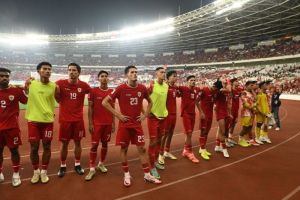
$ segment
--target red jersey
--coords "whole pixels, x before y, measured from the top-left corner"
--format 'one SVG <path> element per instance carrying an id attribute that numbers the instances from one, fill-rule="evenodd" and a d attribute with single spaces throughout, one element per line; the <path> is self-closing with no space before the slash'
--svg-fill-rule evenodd
<path id="1" fill-rule="evenodd" d="M 227 113 L 228 115 L 228 105 L 229 93 L 227 92 L 217 92 L 215 96 L 215 103 L 216 105 L 215 109 L 217 113 Z"/>
<path id="2" fill-rule="evenodd" d="M 58 80 L 56 83 L 60 90 L 59 115 L 59 121 L 62 122 L 68 122 L 79 121 L 83 120 L 83 107 L 84 103 L 85 95 L 89 93 L 90 89 L 90 86 L 86 83 L 82 81 L 78 80 L 78 82 L 74 84 L 68 82 L 70 81 L 67 80 Z"/>
<path id="3" fill-rule="evenodd" d="M 114 89 L 110 89 L 104 90 L 100 88 L 92 88 L 91 90 L 88 98 L 90 102 L 93 102 L 93 115 L 92 117 L 94 126 L 95 125 L 111 125 L 113 121 L 113 117 L 111 112 L 110 112 L 102 106 L 102 102 L 104 98 L 110 94 L 113 90 Z M 113 105 L 113 103 L 110 104 Z"/>
<path id="4" fill-rule="evenodd" d="M 181 99 L 181 116 L 184 114 L 195 114 L 195 104 L 199 90 L 198 88 L 194 87 L 195 88 L 190 88 L 186 86 L 179 86 L 178 88 L 180 93 Z"/>
<path id="5" fill-rule="evenodd" d="M 203 87 L 199 94 L 200 102 L 200 104 L 201 108 L 205 115 L 212 115 L 213 111 L 214 101 L 214 92 L 208 87 Z"/>
<path id="6" fill-rule="evenodd" d="M 169 85 L 167 100 L 167 109 L 169 114 L 176 114 L 176 98 L 178 94 L 178 88 L 177 86 L 173 86 Z"/>
<path id="7" fill-rule="evenodd" d="M 232 113 L 238 112 L 240 104 L 240 97 L 243 90 L 243 88 L 239 87 L 238 87 L 234 89 L 232 87 Z"/>
<path id="8" fill-rule="evenodd" d="M 121 122 L 120 120 L 120 124 L 124 127 L 133 127 L 140 126 L 141 122 L 137 120 L 141 113 L 143 105 L 143 99 L 148 99 L 146 100 L 150 101 L 150 98 L 147 89 L 144 85 L 138 83 L 136 87 L 130 87 L 125 83 L 120 85 L 108 96 L 110 96 L 112 100 L 118 99 L 120 110 L 123 115 L 130 117 L 130 119 L 126 122 Z"/>
<path id="9" fill-rule="evenodd" d="M 23 90 L 19 88 L 8 88 L 6 89 L 1 89 L 0 92 L 0 130 L 3 130 L 15 128 L 19 128 L 18 118 L 19 114 L 19 102 L 26 104 L 27 102 L 27 98 Z"/>

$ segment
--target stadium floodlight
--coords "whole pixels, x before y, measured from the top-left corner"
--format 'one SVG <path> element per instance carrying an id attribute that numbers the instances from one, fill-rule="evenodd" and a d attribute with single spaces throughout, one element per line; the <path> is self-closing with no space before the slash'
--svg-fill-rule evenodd
<path id="1" fill-rule="evenodd" d="M 74 43 L 81 44 L 87 44 L 94 43 L 98 43 L 109 42 L 117 40 L 115 39 L 99 39 L 97 40 L 87 40 L 77 41 Z"/>
<path id="2" fill-rule="evenodd" d="M 84 33 L 82 34 L 76 34 L 76 37 L 79 38 L 86 38 L 91 37 L 94 35 L 90 33 Z"/>
<path id="3" fill-rule="evenodd" d="M 18 46 L 35 45 L 45 45 L 49 43 L 48 38 L 50 36 L 46 35 L 30 34 L 21 35 L 21 34 L 19 35 L 10 35 L 0 36 L 0 43 L 7 44 L 13 46 Z"/>
<path id="4" fill-rule="evenodd" d="M 166 18 L 168 19 L 161 20 L 153 23 L 147 24 L 142 24 L 135 26 L 125 28 L 119 31 L 115 31 L 100 33 L 96 33 L 95 35 L 95 39 L 93 40 L 79 40 L 74 43 L 82 43 L 80 44 L 89 43 L 98 43 L 116 41 L 124 41 L 137 39 L 156 36 L 170 32 L 174 30 L 174 18 Z M 84 38 L 82 34 L 78 34 L 79 38 Z M 92 35 L 87 35 L 90 36 Z"/>
<path id="5" fill-rule="evenodd" d="M 217 0 L 212 3 L 216 6 L 218 6 L 224 4 L 226 1 L 227 0 Z"/>
<path id="6" fill-rule="evenodd" d="M 251 0 L 237 0 L 235 1 L 234 1 L 230 4 L 226 5 L 225 4 L 223 8 L 217 11 L 216 10 L 216 15 L 220 15 L 231 10 L 238 9 L 240 8 L 245 4 Z"/>
<path id="7" fill-rule="evenodd" d="M 119 40 L 124 41 L 139 39 L 143 38 L 152 37 L 159 35 L 166 34 L 164 33 L 172 32 L 175 28 L 172 26 L 168 26 L 170 27 L 163 28 L 156 30 L 151 30 L 143 32 L 138 32 L 134 34 L 127 34 L 120 37 Z"/>
<path id="8" fill-rule="evenodd" d="M 136 26 L 128 27 L 125 28 L 120 31 L 120 34 L 125 34 L 135 32 L 140 32 L 149 30 L 157 28 L 162 28 L 166 26 L 173 25 L 174 23 L 174 18 L 166 18 L 168 19 L 160 20 L 158 21 L 153 23 L 147 24 L 141 24 Z"/>

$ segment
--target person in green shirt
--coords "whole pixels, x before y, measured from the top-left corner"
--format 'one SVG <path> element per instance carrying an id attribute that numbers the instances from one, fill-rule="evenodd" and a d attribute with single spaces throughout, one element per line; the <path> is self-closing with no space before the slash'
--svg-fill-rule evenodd
<path id="1" fill-rule="evenodd" d="M 165 120 L 168 115 L 168 111 L 166 105 L 168 93 L 168 84 L 164 81 L 166 73 L 165 69 L 162 67 L 158 67 L 156 70 L 156 78 L 153 83 L 151 83 L 148 89 L 150 96 L 150 98 L 153 104 L 151 108 L 150 114 L 147 121 L 148 125 L 149 136 L 150 140 L 148 150 L 151 171 L 150 171 L 153 176 L 159 179 L 160 177 L 156 169 L 164 169 L 165 167 L 157 161 L 159 154 L 161 143 L 162 138 L 165 133 Z"/>
<path id="2" fill-rule="evenodd" d="M 27 109 L 26 112 L 25 117 L 28 121 L 28 133 L 31 150 L 30 154 L 30 158 L 33 166 L 34 172 L 31 181 L 32 184 L 38 183 L 41 178 L 41 183 L 46 183 L 49 181 L 49 177 L 47 175 L 47 170 L 51 155 L 51 143 L 53 136 L 53 126 L 54 118 L 55 100 L 56 84 L 50 81 L 50 78 L 52 69 L 52 65 L 47 62 L 42 62 L 37 65 L 37 71 L 41 79 L 37 80 L 32 78 L 28 79 L 25 84 L 25 88 L 28 95 Z M 39 153 L 40 140 L 42 141 L 43 149 L 42 161 L 41 170 L 39 164 Z"/>

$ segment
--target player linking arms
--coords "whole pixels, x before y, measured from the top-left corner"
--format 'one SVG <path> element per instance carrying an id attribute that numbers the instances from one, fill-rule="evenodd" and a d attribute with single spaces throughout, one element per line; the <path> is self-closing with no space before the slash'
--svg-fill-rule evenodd
<path id="1" fill-rule="evenodd" d="M 23 103 L 27 103 L 27 98 L 24 93 L 22 89 L 9 86 L 10 70 L 4 68 L 0 68 L 0 182 L 4 182 L 4 176 L 2 172 L 3 156 L 4 147 L 7 146 L 11 153 L 12 169 L 13 167 L 12 185 L 15 187 L 19 186 L 21 183 L 19 172 L 20 164 L 20 156 L 18 148 L 22 143 L 21 141 L 19 125 L 18 121 L 19 113 L 19 102 Z"/>

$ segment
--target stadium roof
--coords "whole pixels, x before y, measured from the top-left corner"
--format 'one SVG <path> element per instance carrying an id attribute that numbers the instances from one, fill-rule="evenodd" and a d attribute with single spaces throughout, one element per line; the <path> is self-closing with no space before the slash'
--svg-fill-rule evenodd
<path id="1" fill-rule="evenodd" d="M 78 35 L 51 35 L 48 37 L 49 43 L 49 47 L 57 52 L 64 51 L 73 52 L 79 52 L 105 54 L 153 53 L 168 52 L 180 52 L 186 50 L 194 50 L 212 48 L 226 47 L 232 45 L 254 43 L 265 40 L 270 40 L 293 35 L 300 34 L 300 0 L 217 0 L 215 2 L 185 14 L 172 18 L 171 23 L 174 28 L 167 31 L 163 34 L 159 34 L 152 37 L 143 37 L 133 40 L 119 40 L 115 39 L 120 32 L 116 31 L 103 33 L 82 34 Z M 154 27 L 152 31 L 166 28 L 169 24 L 164 24 L 159 27 Z M 128 33 L 133 36 L 138 34 L 138 30 L 135 30 Z"/>

